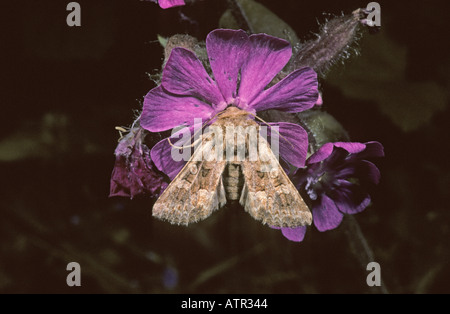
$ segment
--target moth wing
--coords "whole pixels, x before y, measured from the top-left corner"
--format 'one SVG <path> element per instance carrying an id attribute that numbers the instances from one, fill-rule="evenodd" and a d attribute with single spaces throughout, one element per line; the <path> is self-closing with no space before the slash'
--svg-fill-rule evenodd
<path id="1" fill-rule="evenodd" d="M 216 153 L 215 150 L 214 140 L 210 138 L 202 139 L 202 145 L 196 149 L 189 160 L 179 173 L 169 185 L 155 203 L 153 207 L 152 215 L 160 219 L 168 221 L 173 224 L 185 225 L 205 219 L 226 203 L 226 196 L 222 178 L 222 174 L 226 165 L 226 161 L 208 161 L 205 157 Z"/>
<path id="2" fill-rule="evenodd" d="M 311 224 L 312 220 L 312 215 L 308 207 L 299 193 L 282 168 L 266 140 L 260 137 L 259 147 L 259 155 L 255 158 L 258 160 L 252 161 L 247 158 L 242 162 L 242 169 L 244 177 L 244 185 L 240 199 L 240 203 L 253 218 L 271 226 L 292 228 Z"/>

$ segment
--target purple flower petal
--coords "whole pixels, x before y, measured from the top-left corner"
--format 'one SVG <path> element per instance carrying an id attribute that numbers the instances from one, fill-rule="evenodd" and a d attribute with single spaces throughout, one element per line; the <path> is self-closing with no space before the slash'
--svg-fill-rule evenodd
<path id="1" fill-rule="evenodd" d="M 172 7 L 181 6 L 185 5 L 185 4 L 184 0 L 158 0 L 158 2 L 161 8 L 164 9 L 170 8 Z"/>
<path id="2" fill-rule="evenodd" d="M 319 231 L 325 231 L 329 230 L 334 229 L 340 224 L 343 218 L 343 214 L 339 211 L 336 205 L 333 200 L 328 197 L 327 195 L 323 194 L 320 204 L 315 205 L 312 210 L 313 220 L 314 224 Z"/>
<path id="3" fill-rule="evenodd" d="M 315 168 L 319 165 L 315 164 L 312 164 L 314 165 L 307 165 L 306 168 L 303 168 L 291 170 L 286 172 L 291 179 L 291 182 L 295 185 L 298 190 L 301 190 L 307 182 L 308 178 L 310 177 L 310 173 L 314 173 L 314 169 L 310 168 Z"/>
<path id="4" fill-rule="evenodd" d="M 336 142 L 334 143 L 333 143 L 335 147 L 339 147 L 344 149 L 348 152 L 352 154 L 356 154 L 361 152 L 365 150 L 366 148 L 366 144 L 355 142 Z"/>
<path id="5" fill-rule="evenodd" d="M 272 109 L 288 112 L 300 112 L 312 108 L 318 100 L 318 91 L 317 74 L 310 68 L 306 67 L 293 72 L 276 84 L 263 92 L 250 103 L 249 106 L 257 111 Z"/>
<path id="6" fill-rule="evenodd" d="M 152 148 L 151 153 L 151 157 L 153 161 L 157 168 L 168 176 L 172 181 L 184 166 L 187 161 L 183 159 L 179 161 L 175 161 L 172 155 L 172 149 L 176 149 L 172 145 L 180 147 L 184 145 L 190 145 L 194 129 L 194 126 L 189 128 L 184 128 L 179 131 L 170 137 L 170 144 L 168 138 L 164 139 L 159 142 Z M 187 149 L 191 151 L 191 147 Z M 180 135 L 182 137 L 180 140 Z"/>
<path id="7" fill-rule="evenodd" d="M 249 38 L 247 34 L 241 30 L 230 30 L 218 29 L 209 33 L 206 40 L 206 45 L 210 63 L 213 74 L 219 88 L 225 100 L 229 104 L 236 98 L 238 75 L 244 61 L 247 59 L 250 47 Z"/>
<path id="8" fill-rule="evenodd" d="M 332 168 L 340 163 L 342 164 L 344 160 L 348 155 L 349 153 L 357 155 L 355 154 L 359 153 L 365 149 L 365 144 L 360 143 L 346 142 L 339 142 L 331 143 L 331 142 L 325 144 L 317 151 L 308 159 L 308 164 L 318 163 L 328 158 L 327 163 L 327 168 Z"/>
<path id="9" fill-rule="evenodd" d="M 131 193 L 132 186 L 133 184 L 129 177 L 129 172 L 127 169 L 126 156 L 117 156 L 114 167 L 112 172 L 110 186 L 110 192 L 109 196 L 111 197 L 115 196 L 132 197 L 135 195 Z"/>
<path id="10" fill-rule="evenodd" d="M 213 108 L 207 104 L 193 97 L 183 96 L 178 96 L 168 93 L 163 87 L 159 86 L 150 91 L 145 97 L 143 109 L 140 121 L 142 127 L 152 132 L 158 132 L 167 130 L 183 124 L 193 125 L 196 118 L 203 118 L 207 119 L 211 117 L 214 112 Z"/>
<path id="11" fill-rule="evenodd" d="M 349 214 L 355 214 L 360 212 L 364 210 L 370 203 L 371 199 L 370 195 L 366 192 L 359 186 L 351 183 L 345 180 L 338 180 L 339 186 L 340 186 L 339 191 L 335 194 L 333 198 L 339 210 L 344 213 Z"/>
<path id="12" fill-rule="evenodd" d="M 183 48 L 178 47 L 173 49 L 163 71 L 162 83 L 161 84 L 166 90 L 174 94 L 195 97 L 221 110 L 225 108 L 226 104 L 216 84 L 207 73 L 203 65 L 193 52 Z"/>
<path id="13" fill-rule="evenodd" d="M 163 176 L 157 172 L 154 165 L 151 161 L 148 148 L 144 145 L 139 149 L 134 149 L 130 155 L 117 155 L 111 178 L 110 191 L 110 197 L 116 196 L 133 197 L 139 194 L 148 193 L 152 196 L 155 196 L 162 192 L 168 185 L 164 180 Z"/>
<path id="14" fill-rule="evenodd" d="M 355 165 L 355 175 L 357 178 L 365 183 L 374 184 L 378 184 L 380 180 L 381 175 L 379 169 L 373 163 L 366 160 L 359 160 Z"/>
<path id="15" fill-rule="evenodd" d="M 241 103 L 249 105 L 263 90 L 282 69 L 286 65 L 290 58 L 292 53 L 290 44 L 286 41 L 281 39 L 264 34 L 256 34 L 249 37 L 251 48 L 247 60 L 242 66 L 240 87 L 238 95 Z"/>
<path id="16" fill-rule="evenodd" d="M 372 184 L 378 184 L 381 176 L 379 169 L 371 162 L 364 160 L 356 160 L 348 164 L 348 162 L 341 166 L 341 168 L 334 175 L 335 179 L 340 179 L 347 180 L 353 178 L 357 179 L 360 185 L 365 186 Z"/>
<path id="17" fill-rule="evenodd" d="M 382 145 L 378 142 L 374 141 L 369 142 L 365 143 L 366 147 L 364 151 L 357 156 L 361 159 L 371 158 L 378 157 L 384 157 L 384 149 Z"/>
<path id="18" fill-rule="evenodd" d="M 288 240 L 296 242 L 300 242 L 304 239 L 307 227 L 305 226 L 301 226 L 303 227 L 291 228 L 281 228 L 282 233 Z"/>
<path id="19" fill-rule="evenodd" d="M 269 126 L 267 134 L 269 136 L 267 137 L 269 144 L 272 144 L 272 141 L 274 141 L 273 135 L 275 135 L 274 130 L 269 127 L 279 126 L 278 130 L 279 134 L 277 134 L 279 142 L 279 153 L 282 158 L 289 163 L 294 166 L 300 168 L 304 167 L 308 148 L 308 133 L 300 126 L 296 124 L 292 123 L 282 122 L 276 123 L 268 123 Z"/>
<path id="20" fill-rule="evenodd" d="M 357 160 L 343 168 L 336 173 L 336 178 L 341 179 L 345 179 L 354 177 L 363 182 L 360 183 L 367 184 L 379 184 L 381 175 L 380 171 L 374 164 L 369 161 L 365 160 Z"/>
<path id="21" fill-rule="evenodd" d="M 320 162 L 324 160 L 330 156 L 332 154 L 334 147 L 333 143 L 326 143 L 319 148 L 319 150 L 309 157 L 307 162 L 308 164 L 312 164 Z"/>

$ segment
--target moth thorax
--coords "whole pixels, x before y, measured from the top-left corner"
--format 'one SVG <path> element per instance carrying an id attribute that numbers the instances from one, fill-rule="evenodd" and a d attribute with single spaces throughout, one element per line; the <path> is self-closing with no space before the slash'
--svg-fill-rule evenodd
<path id="1" fill-rule="evenodd" d="M 241 170 L 241 166 L 238 162 L 234 163 L 233 162 L 229 162 L 224 172 L 223 178 L 226 195 L 227 200 L 239 200 L 240 196 L 244 183 L 244 178 Z"/>

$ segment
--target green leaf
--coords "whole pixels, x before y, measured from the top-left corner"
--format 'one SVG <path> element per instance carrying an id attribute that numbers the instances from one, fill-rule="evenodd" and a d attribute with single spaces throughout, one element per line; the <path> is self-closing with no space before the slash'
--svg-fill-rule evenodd
<path id="1" fill-rule="evenodd" d="M 381 32 L 375 36 L 367 36 L 361 42 L 361 55 L 348 63 L 345 68 L 339 67 L 330 73 L 327 82 L 339 88 L 345 96 L 371 103 L 376 103 L 380 111 L 387 116 L 399 127 L 406 132 L 415 130 L 428 123 L 435 114 L 445 109 L 448 98 L 445 88 L 432 81 L 424 81 L 412 82 L 407 80 L 405 72 L 407 63 L 407 49 L 388 38 L 385 33 Z"/>
<path id="2" fill-rule="evenodd" d="M 223 14 L 219 22 L 219 26 L 222 28 L 226 28 L 237 29 L 242 28 L 236 18 L 236 14 L 239 14 L 245 21 L 249 28 L 248 30 L 252 33 L 264 33 L 287 40 L 293 45 L 299 44 L 299 40 L 294 30 L 284 21 L 264 6 L 252 0 L 234 0 L 236 4 L 235 10 L 239 10 L 239 12 L 234 12 L 230 9 Z"/>

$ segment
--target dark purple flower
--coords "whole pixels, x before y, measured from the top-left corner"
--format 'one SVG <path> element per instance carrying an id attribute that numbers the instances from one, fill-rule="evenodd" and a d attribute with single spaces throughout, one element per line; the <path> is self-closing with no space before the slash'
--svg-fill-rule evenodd
<path id="1" fill-rule="evenodd" d="M 183 0 L 149 0 L 151 1 L 159 4 L 159 6 L 163 9 L 165 9 L 173 7 L 181 6 L 185 5 L 185 1 Z"/>
<path id="2" fill-rule="evenodd" d="M 235 106 L 252 114 L 263 110 L 274 109 L 291 113 L 303 111 L 312 108 L 318 99 L 317 74 L 310 68 L 304 68 L 294 71 L 277 83 L 268 87 L 277 74 L 285 67 L 292 54 L 291 46 L 287 41 L 264 34 L 247 35 L 243 30 L 233 30 L 217 29 L 208 34 L 206 41 L 206 47 L 212 73 L 212 78 L 208 73 L 202 63 L 192 51 L 178 47 L 173 49 L 163 71 L 161 85 L 153 89 L 146 95 L 140 125 L 151 132 L 160 132 L 182 125 L 193 128 L 194 119 L 199 118 L 208 121 L 229 106 Z M 307 132 L 297 124 L 278 122 L 280 137 L 296 140 L 292 145 L 283 145 L 280 140 L 280 155 L 288 162 L 298 167 L 304 167 L 307 150 Z M 157 168 L 173 179 L 185 163 L 176 163 L 172 160 L 170 152 L 171 147 L 167 140 L 163 140 L 152 148 L 151 156 Z"/>
<path id="3" fill-rule="evenodd" d="M 292 179 L 297 188 L 305 191 L 310 201 L 314 224 L 319 231 L 324 231 L 336 228 L 341 223 L 344 214 L 355 214 L 364 210 L 369 204 L 371 199 L 367 189 L 371 185 L 378 184 L 380 177 L 380 172 L 374 164 L 365 159 L 384 156 L 383 146 L 377 142 L 359 143 L 349 142 L 326 143 L 316 152 L 307 159 L 305 169 L 299 169 Z M 281 228 L 283 235 L 290 240 L 299 242 L 303 240 L 307 226 L 294 228 Z"/>
<path id="4" fill-rule="evenodd" d="M 148 193 L 152 196 L 155 196 L 162 192 L 168 185 L 164 180 L 163 175 L 158 172 L 150 157 L 150 150 L 143 142 L 143 129 L 138 128 L 134 128 L 120 141 L 115 151 L 116 159 L 111 178 L 110 189 L 110 197 L 115 196 L 123 196 L 132 198 L 137 195 L 143 193 Z"/>

